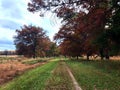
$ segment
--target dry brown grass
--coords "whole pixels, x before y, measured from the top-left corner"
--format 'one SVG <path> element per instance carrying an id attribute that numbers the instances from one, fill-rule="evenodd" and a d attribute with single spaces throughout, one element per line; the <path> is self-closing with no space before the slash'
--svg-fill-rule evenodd
<path id="1" fill-rule="evenodd" d="M 112 60 L 120 60 L 120 56 L 114 56 L 109 58 Z"/>
<path id="2" fill-rule="evenodd" d="M 6 83 L 7 82 L 11 80 L 15 77 L 22 74 L 24 71 L 34 68 L 40 65 L 45 64 L 45 62 L 43 63 L 44 62 L 40 63 L 39 63 L 31 65 L 22 64 L 22 63 L 16 60 L 14 61 L 9 61 L 5 63 L 1 63 L 0 66 L 0 84 Z"/>

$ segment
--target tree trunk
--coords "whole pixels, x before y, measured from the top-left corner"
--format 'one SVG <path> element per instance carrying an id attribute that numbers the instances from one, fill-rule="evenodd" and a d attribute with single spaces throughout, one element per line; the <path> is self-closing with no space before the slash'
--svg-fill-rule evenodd
<path id="1" fill-rule="evenodd" d="M 78 61 L 78 57 L 77 55 L 77 59 Z"/>
<path id="2" fill-rule="evenodd" d="M 99 52 L 100 52 L 100 55 L 102 61 L 104 58 L 104 52 L 102 47 Z"/>
<path id="3" fill-rule="evenodd" d="M 109 60 L 109 55 L 107 55 L 105 56 L 106 60 Z"/>
<path id="4" fill-rule="evenodd" d="M 105 50 L 105 59 L 108 60 L 109 60 L 109 51 L 107 47 Z"/>
<path id="5" fill-rule="evenodd" d="M 37 38 L 34 38 L 33 51 L 33 58 L 36 58 L 36 50 L 37 42 Z"/>
<path id="6" fill-rule="evenodd" d="M 87 54 L 87 60 L 89 60 L 89 56 L 91 55 Z"/>
<path id="7" fill-rule="evenodd" d="M 36 47 L 34 45 L 33 49 L 34 48 L 33 54 L 33 58 L 36 58 Z"/>

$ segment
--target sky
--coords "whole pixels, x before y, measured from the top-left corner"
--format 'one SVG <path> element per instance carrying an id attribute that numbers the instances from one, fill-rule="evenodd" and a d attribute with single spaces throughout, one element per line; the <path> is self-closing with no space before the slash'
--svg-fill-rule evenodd
<path id="1" fill-rule="evenodd" d="M 52 39 L 54 35 L 59 29 L 61 24 L 59 19 L 57 17 L 56 18 L 54 14 L 48 13 L 43 17 L 41 17 L 40 18 L 39 13 L 34 13 L 34 14 L 28 11 L 27 9 L 27 5 L 29 1 L 30 0 L 0 0 L 0 51 L 5 50 L 15 50 L 14 39 L 13 37 L 16 35 L 15 31 L 16 29 L 20 29 L 23 25 L 33 25 L 41 27 L 45 30 L 47 31 L 47 35 L 49 36 L 52 41 L 54 39 Z"/>

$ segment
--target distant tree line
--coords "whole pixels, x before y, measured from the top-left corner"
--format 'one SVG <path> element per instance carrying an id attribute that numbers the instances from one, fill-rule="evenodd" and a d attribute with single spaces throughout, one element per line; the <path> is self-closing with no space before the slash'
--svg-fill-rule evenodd
<path id="1" fill-rule="evenodd" d="M 16 55 L 16 51 L 15 51 L 3 50 L 5 51 L 0 51 L 0 55 Z"/>

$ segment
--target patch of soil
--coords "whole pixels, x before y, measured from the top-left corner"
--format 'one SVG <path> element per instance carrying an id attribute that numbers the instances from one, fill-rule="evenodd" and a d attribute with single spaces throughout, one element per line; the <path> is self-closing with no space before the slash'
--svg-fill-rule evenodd
<path id="1" fill-rule="evenodd" d="M 14 61 L 10 61 L 12 62 L 1 64 L 0 65 L 0 85 L 1 85 L 11 80 L 15 77 L 19 75 L 20 75 L 27 70 L 34 68 L 43 64 L 45 64 L 45 62 L 41 63 L 39 63 L 31 65 L 22 64 L 21 62 Z"/>

